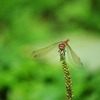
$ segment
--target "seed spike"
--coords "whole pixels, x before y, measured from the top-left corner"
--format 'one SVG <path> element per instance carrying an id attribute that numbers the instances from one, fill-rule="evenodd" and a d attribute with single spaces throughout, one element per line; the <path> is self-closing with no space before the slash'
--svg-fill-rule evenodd
<path id="1" fill-rule="evenodd" d="M 66 94 L 67 92 L 66 96 L 66 100 L 72 100 L 73 95 L 72 94 L 72 83 L 70 75 L 69 68 L 66 62 L 65 55 L 65 51 L 64 53 L 60 53 L 60 60 L 62 64 L 64 75 L 66 88 Z"/>

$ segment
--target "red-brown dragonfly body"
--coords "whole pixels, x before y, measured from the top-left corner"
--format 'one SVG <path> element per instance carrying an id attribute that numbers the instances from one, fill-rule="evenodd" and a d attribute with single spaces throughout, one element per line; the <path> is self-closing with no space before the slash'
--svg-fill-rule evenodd
<path id="1" fill-rule="evenodd" d="M 66 51 L 68 56 L 68 57 L 70 60 L 71 61 L 72 61 L 79 65 L 82 65 L 80 58 L 78 56 L 72 49 L 69 45 L 69 43 L 68 45 L 69 39 L 66 39 L 68 40 L 58 42 L 51 45 L 47 47 L 37 50 L 32 52 L 32 56 L 35 58 L 38 58 L 45 55 L 49 52 L 54 48 L 57 46 L 58 46 L 59 51 L 60 55 L 64 54 L 64 56 Z M 67 52 L 66 50 L 67 48 Z M 65 50 L 65 48 L 66 48 L 66 49 Z"/>
<path id="2" fill-rule="evenodd" d="M 67 43 L 68 45 L 69 39 L 65 40 L 67 41 L 62 41 L 58 46 L 59 50 L 65 50 Z"/>

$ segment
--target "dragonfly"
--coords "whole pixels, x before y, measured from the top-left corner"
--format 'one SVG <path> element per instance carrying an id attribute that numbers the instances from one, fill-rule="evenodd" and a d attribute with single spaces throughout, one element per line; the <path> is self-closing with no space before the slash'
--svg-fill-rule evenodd
<path id="1" fill-rule="evenodd" d="M 33 51 L 32 54 L 33 58 L 39 58 L 45 55 L 51 51 L 51 50 L 57 46 L 58 46 L 58 50 L 59 48 L 58 52 L 59 52 L 61 53 L 59 54 L 64 53 L 64 56 L 66 51 L 68 56 L 68 57 L 71 62 L 77 65 L 83 66 L 83 65 L 80 58 L 72 49 L 69 45 L 69 43 L 68 45 L 69 39 L 68 39 L 64 41 L 60 41 L 48 46 L 38 50 Z M 67 52 L 66 50 L 67 48 Z"/>

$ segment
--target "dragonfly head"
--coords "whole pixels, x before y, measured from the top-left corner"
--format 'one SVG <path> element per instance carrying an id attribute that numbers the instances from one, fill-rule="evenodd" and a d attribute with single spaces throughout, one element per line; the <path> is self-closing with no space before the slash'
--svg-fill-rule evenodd
<path id="1" fill-rule="evenodd" d="M 59 49 L 61 50 L 65 50 L 65 48 L 69 40 L 68 38 L 66 41 L 62 41 L 58 46 Z"/>

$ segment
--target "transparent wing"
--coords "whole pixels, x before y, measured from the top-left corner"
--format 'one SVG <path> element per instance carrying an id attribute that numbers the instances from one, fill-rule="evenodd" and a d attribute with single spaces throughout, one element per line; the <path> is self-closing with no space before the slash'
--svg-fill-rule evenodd
<path id="1" fill-rule="evenodd" d="M 79 66 L 83 66 L 83 65 L 80 59 L 77 54 L 73 51 L 69 45 L 67 43 L 67 52 L 69 60 L 73 63 L 74 63 Z"/>
<path id="2" fill-rule="evenodd" d="M 57 45 L 61 42 L 56 42 L 58 43 L 55 43 L 47 47 L 37 50 L 32 52 L 32 56 L 35 58 L 38 58 L 45 55 L 51 51 L 55 46 L 56 48 L 56 44 Z"/>

